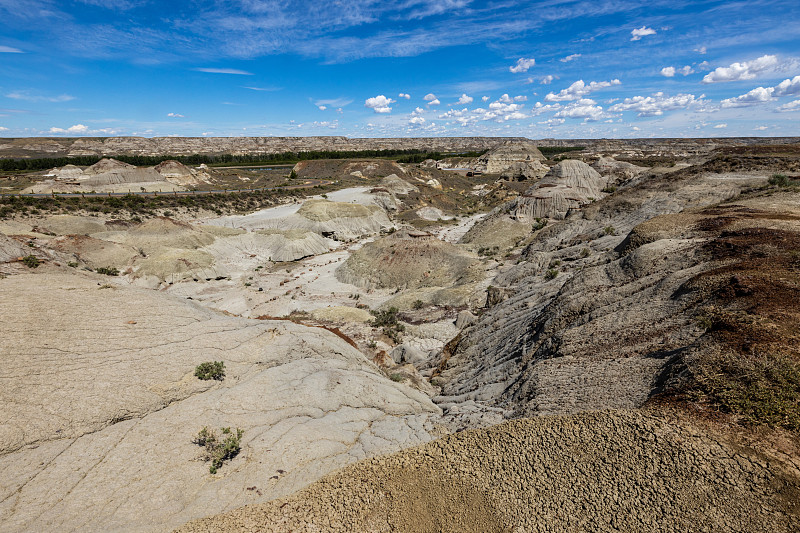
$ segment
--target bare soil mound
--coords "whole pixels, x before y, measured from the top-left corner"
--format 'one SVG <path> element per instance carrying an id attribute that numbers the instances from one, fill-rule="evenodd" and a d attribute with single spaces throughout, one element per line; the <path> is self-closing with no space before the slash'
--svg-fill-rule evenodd
<path id="1" fill-rule="evenodd" d="M 475 257 L 456 245 L 442 241 L 427 233 L 403 231 L 367 244 L 352 254 L 344 264 L 337 269 L 336 276 L 340 281 L 365 288 L 392 288 L 415 289 L 421 287 L 448 287 L 477 281 L 480 275 L 480 265 Z"/>
<path id="2" fill-rule="evenodd" d="M 483 430 L 465 431 L 410 450 L 358 463 L 323 479 L 292 497 L 256 506 L 250 506 L 187 524 L 177 531 L 183 533 L 251 531 L 288 532 L 335 531 L 472 532 L 545 531 L 693 531 L 701 526 L 714 531 L 796 531 L 800 524 L 800 478 L 796 470 L 790 472 L 756 452 L 685 424 L 671 424 L 659 418 L 623 411 L 513 421 Z"/>
<path id="3" fill-rule="evenodd" d="M 357 177 L 375 179 L 395 174 L 401 176 L 405 175 L 404 168 L 395 162 L 381 159 L 375 160 L 315 160 L 301 161 L 294 166 L 294 170 L 299 178 L 328 178 L 339 179 Z"/>

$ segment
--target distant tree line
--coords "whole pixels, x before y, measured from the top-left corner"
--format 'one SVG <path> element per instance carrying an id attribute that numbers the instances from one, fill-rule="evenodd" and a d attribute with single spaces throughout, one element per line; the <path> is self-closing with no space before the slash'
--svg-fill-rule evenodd
<path id="1" fill-rule="evenodd" d="M 147 156 L 141 155 L 120 155 L 112 156 L 117 160 L 138 166 L 154 166 L 166 160 L 175 160 L 187 165 L 195 166 L 202 164 L 220 166 L 230 165 L 289 164 L 304 160 L 367 158 L 397 158 L 406 162 L 419 162 L 429 158 L 440 159 L 444 157 L 463 156 L 470 157 L 481 154 L 477 152 L 469 152 L 449 154 L 443 154 L 436 152 L 427 152 L 417 149 L 398 150 L 394 149 L 382 150 L 334 151 L 312 151 L 286 152 L 270 154 L 253 154 L 237 155 L 231 154 L 203 155 L 199 154 L 187 155 Z M 0 171 L 33 171 L 44 170 L 69 164 L 80 166 L 89 166 L 99 162 L 101 156 L 74 156 L 72 157 L 62 157 L 27 159 L 0 159 Z"/>
<path id="2" fill-rule="evenodd" d="M 538 148 L 545 157 L 550 158 L 555 155 L 573 151 L 579 151 L 584 149 L 585 147 L 580 146 L 568 147 L 544 147 L 540 146 Z"/>

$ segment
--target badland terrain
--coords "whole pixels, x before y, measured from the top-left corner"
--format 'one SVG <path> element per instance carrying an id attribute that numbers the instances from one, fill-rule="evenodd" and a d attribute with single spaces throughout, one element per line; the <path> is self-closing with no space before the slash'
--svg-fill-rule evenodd
<path id="1" fill-rule="evenodd" d="M 545 140 L 485 138 L 369 139 L 321 138 L 0 139 L 0 260 L 0 470 L 0 530 L 7 531 L 718 531 L 797 531 L 800 527 L 800 144 L 798 139 L 717 139 Z"/>

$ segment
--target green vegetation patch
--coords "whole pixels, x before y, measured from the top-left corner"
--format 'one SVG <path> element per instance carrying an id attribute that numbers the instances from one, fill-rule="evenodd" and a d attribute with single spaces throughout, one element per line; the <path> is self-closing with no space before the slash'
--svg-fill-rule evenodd
<path id="1" fill-rule="evenodd" d="M 694 369 L 696 388 L 691 392 L 694 399 L 708 402 L 726 412 L 742 416 L 750 422 L 763 423 L 796 431 L 800 430 L 800 364 L 790 357 L 778 355 L 746 355 L 729 352 L 702 360 Z"/>
<path id="2" fill-rule="evenodd" d="M 225 376 L 225 366 L 223 361 L 214 361 L 212 362 L 206 362 L 202 363 L 196 367 L 194 375 L 201 380 L 213 380 L 222 381 Z"/>
<path id="3" fill-rule="evenodd" d="M 220 429 L 222 436 L 218 435 L 216 431 L 211 430 L 207 427 L 203 427 L 195 438 L 194 442 L 200 446 L 205 447 L 205 460 L 212 462 L 209 468 L 210 474 L 215 474 L 225 461 L 232 459 L 239 454 L 241 447 L 241 441 L 244 431 L 238 428 L 233 432 L 230 427 L 225 427 Z"/>
<path id="4" fill-rule="evenodd" d="M 22 258 L 22 263 L 26 265 L 29 268 L 36 268 L 42 263 L 35 255 L 29 255 Z"/>
<path id="5" fill-rule="evenodd" d="M 374 327 L 378 327 L 383 328 L 383 333 L 394 342 L 399 344 L 402 339 L 402 334 L 405 330 L 405 326 L 399 322 L 398 317 L 399 310 L 395 307 L 390 307 L 389 309 L 380 311 L 371 311 L 374 317 L 375 317 L 371 324 Z"/>

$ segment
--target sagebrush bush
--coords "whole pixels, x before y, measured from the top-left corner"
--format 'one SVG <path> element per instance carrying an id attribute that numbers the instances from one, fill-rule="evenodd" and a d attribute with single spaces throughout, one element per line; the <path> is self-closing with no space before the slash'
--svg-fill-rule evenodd
<path id="1" fill-rule="evenodd" d="M 225 366 L 223 361 L 214 361 L 212 362 L 204 362 L 197 366 L 195 370 L 195 376 L 202 380 L 216 380 L 220 381 L 224 379 L 225 375 Z"/>
<path id="2" fill-rule="evenodd" d="M 230 427 L 221 428 L 222 437 L 220 438 L 217 433 L 206 426 L 202 428 L 193 442 L 205 448 L 205 460 L 212 462 L 209 468 L 210 474 L 215 474 L 225 461 L 234 458 L 241 451 L 241 441 L 244 431 L 238 428 L 233 433 Z"/>

